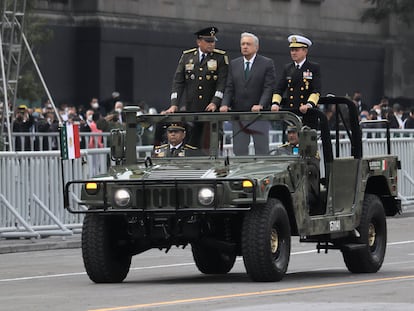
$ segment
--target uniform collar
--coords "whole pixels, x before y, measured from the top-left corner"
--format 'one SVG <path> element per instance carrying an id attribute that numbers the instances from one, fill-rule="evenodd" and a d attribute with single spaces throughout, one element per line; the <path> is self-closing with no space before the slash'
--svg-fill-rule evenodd
<path id="1" fill-rule="evenodd" d="M 174 146 L 170 144 L 169 146 L 170 150 L 172 148 L 178 149 L 184 144 L 182 143 L 178 144 L 180 145 Z"/>
<path id="2" fill-rule="evenodd" d="M 202 53 L 203 55 L 204 53 L 206 57 L 207 56 L 211 53 L 206 52 L 202 52 L 200 48 L 198 48 L 198 52 L 199 60 L 201 60 Z"/>
<path id="3" fill-rule="evenodd" d="M 295 66 L 296 68 L 298 64 L 299 66 L 299 70 L 301 68 L 306 61 L 306 57 L 302 62 L 298 63 L 294 62 Z"/>

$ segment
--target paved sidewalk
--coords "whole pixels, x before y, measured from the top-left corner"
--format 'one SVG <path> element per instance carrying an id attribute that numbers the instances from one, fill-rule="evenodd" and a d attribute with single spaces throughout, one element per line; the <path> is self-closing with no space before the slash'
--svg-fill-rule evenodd
<path id="1" fill-rule="evenodd" d="M 81 248 L 81 234 L 77 233 L 71 236 L 52 236 L 44 238 L 34 239 L 36 238 L 26 239 L 0 239 L 0 254 L 20 252 L 25 252 L 47 250 L 77 248 Z"/>

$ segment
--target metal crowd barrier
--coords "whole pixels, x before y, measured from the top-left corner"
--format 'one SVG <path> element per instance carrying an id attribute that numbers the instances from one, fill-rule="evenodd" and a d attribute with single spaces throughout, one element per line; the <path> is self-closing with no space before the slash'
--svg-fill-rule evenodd
<path id="1" fill-rule="evenodd" d="M 13 151 L 16 151 L 16 142 L 18 141 L 20 146 L 25 146 L 20 151 L 42 151 L 59 150 L 60 148 L 58 141 L 59 133 L 55 132 L 42 133 L 36 132 L 30 132 L 26 133 L 12 133 L 12 143 Z M 105 132 L 102 133 L 80 132 L 81 142 L 81 149 L 90 149 L 88 143 L 91 139 L 96 147 L 97 145 L 98 139 L 102 138 L 103 145 L 108 147 L 108 139 L 111 133 Z M 362 137 L 367 139 L 380 138 L 386 138 L 386 130 L 384 129 L 364 128 Z M 408 129 L 390 129 L 391 138 L 414 138 L 414 130 Z M 269 142 L 276 143 L 283 141 L 283 134 L 282 130 L 269 130 Z M 227 144 L 232 144 L 232 130 L 224 130 L 224 142 Z M 8 144 L 3 142 L 7 141 L 5 134 L 3 132 L 3 136 L 0 140 L 4 144 L 0 144 L 0 151 L 9 151 Z M 341 136 L 346 138 L 346 132 L 340 131 Z M 336 133 L 332 132 L 332 137 L 334 137 Z"/>
<path id="2" fill-rule="evenodd" d="M 63 209 L 63 190 L 62 169 L 66 181 L 74 179 L 86 179 L 100 173 L 105 173 L 111 163 L 109 156 L 110 148 L 98 148 L 81 150 L 81 158 L 63 161 L 62 165 L 59 151 L 17 152 L 0 152 L 0 238 L 12 238 L 25 237 L 36 238 L 53 235 L 70 235 L 81 230 L 83 216 L 79 214 L 71 214 Z M 391 139 L 391 152 L 399 156 L 402 168 L 399 172 L 399 193 L 405 210 L 414 206 L 414 159 L 412 155 L 414 148 L 414 138 L 400 137 Z M 381 138 L 363 139 L 364 155 L 386 154 L 386 138 Z M 348 139 L 341 139 L 339 148 L 341 156 L 351 154 L 350 145 Z M 153 146 L 139 146 L 136 151 L 142 156 L 150 154 Z M 281 143 L 280 136 L 275 136 L 278 141 L 271 140 L 271 144 L 276 146 Z M 333 141 L 333 150 L 335 150 L 335 142 Z M 227 143 L 224 147 L 231 148 Z"/>

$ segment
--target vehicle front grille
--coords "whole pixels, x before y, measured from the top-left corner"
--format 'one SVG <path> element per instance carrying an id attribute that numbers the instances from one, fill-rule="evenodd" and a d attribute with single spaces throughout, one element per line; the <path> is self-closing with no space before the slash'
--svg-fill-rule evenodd
<path id="1" fill-rule="evenodd" d="M 163 185 L 162 187 L 156 186 L 151 186 L 144 189 L 138 189 L 136 193 L 137 203 L 137 208 L 146 210 L 151 209 L 183 209 L 185 208 L 194 207 L 194 191 L 188 187 L 183 187 L 167 186 Z"/>

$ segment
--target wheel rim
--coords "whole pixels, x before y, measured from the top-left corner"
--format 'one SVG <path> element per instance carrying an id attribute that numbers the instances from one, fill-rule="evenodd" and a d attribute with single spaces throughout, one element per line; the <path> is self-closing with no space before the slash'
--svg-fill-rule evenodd
<path id="1" fill-rule="evenodd" d="M 373 247 L 375 243 L 376 239 L 376 232 L 374 224 L 370 223 L 368 229 L 368 242 L 370 247 Z"/>
<path id="2" fill-rule="evenodd" d="M 279 243 L 279 239 L 278 235 L 277 230 L 273 228 L 271 232 L 271 236 L 270 243 L 272 253 L 275 254 L 277 252 Z"/>

